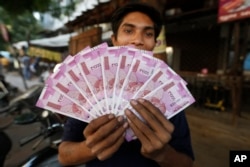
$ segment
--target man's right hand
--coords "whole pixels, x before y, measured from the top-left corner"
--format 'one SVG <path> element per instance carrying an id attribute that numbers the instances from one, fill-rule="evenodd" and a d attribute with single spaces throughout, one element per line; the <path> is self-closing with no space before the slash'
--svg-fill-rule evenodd
<path id="1" fill-rule="evenodd" d="M 86 139 L 86 145 L 96 157 L 100 160 L 104 160 L 112 156 L 119 148 L 124 141 L 125 131 L 126 130 L 128 126 L 127 122 L 125 122 L 123 117 L 122 116 L 116 117 L 112 114 L 108 114 L 110 115 L 105 115 L 98 118 L 90 122 L 86 128 L 85 129 L 83 133 Z"/>

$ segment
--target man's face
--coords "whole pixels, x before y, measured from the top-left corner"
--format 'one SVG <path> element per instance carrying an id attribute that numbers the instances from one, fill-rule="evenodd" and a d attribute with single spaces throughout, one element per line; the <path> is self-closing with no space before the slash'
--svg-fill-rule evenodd
<path id="1" fill-rule="evenodd" d="M 125 16 L 121 24 L 118 29 L 117 35 L 116 39 L 114 35 L 111 37 L 113 45 L 116 46 L 128 45 L 132 45 L 139 49 L 147 50 L 152 51 L 155 45 L 155 39 L 154 24 L 152 20 L 146 15 L 142 13 L 138 12 L 132 12 Z"/>

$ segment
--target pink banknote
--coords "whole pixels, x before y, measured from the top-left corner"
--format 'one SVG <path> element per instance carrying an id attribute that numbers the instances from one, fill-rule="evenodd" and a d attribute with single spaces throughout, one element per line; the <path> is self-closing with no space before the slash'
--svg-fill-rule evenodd
<path id="1" fill-rule="evenodd" d="M 177 83 L 170 80 L 168 83 L 165 83 L 161 85 L 161 86 L 149 93 L 145 96 L 143 98 L 148 100 L 160 110 L 168 120 L 177 114 L 182 111 L 193 103 L 195 102 L 195 100 L 183 82 L 181 82 Z M 136 137 L 131 129 L 128 129 L 125 136 L 128 141 L 135 139 L 136 139 Z M 141 116 L 130 106 L 129 108 L 142 120 L 143 120 Z"/>
<path id="2" fill-rule="evenodd" d="M 171 80 L 176 83 L 183 82 L 181 83 L 188 84 L 175 72 L 164 62 L 160 60 L 158 60 L 156 64 L 155 70 L 148 80 L 144 83 L 140 89 L 135 92 L 131 98 L 131 99 L 135 99 L 144 97 L 145 96 L 149 93 L 161 86 L 162 84 L 167 83 Z M 130 105 L 128 104 L 123 108 L 126 108 Z"/>
<path id="3" fill-rule="evenodd" d="M 129 101 L 134 95 L 144 84 L 151 76 L 153 73 L 155 69 L 155 66 L 158 62 L 158 60 L 151 57 L 153 56 L 146 54 L 144 54 L 146 53 L 139 50 L 135 55 L 130 68 L 128 72 L 122 87 L 121 90 L 121 92 L 118 98 L 118 101 L 121 102 L 117 105 L 119 105 L 118 109 L 121 109 L 123 115 L 124 108 L 129 102 Z"/>
<path id="4" fill-rule="evenodd" d="M 190 105 L 195 102 L 195 100 L 183 82 L 175 83 L 177 82 L 171 81 L 170 83 L 164 84 L 158 88 L 143 97 L 148 100 L 161 110 L 161 111 L 165 116 L 165 117 L 169 119 L 175 115 L 183 110 Z"/>
<path id="5" fill-rule="evenodd" d="M 104 90 L 106 103 L 108 111 L 107 111 L 108 113 L 112 112 L 113 102 L 113 97 L 114 85 L 116 77 L 116 73 L 117 71 L 119 58 L 121 54 L 125 52 L 128 48 L 126 47 L 120 46 L 122 47 L 110 47 L 102 54 L 101 59 L 102 67 L 102 71 Z"/>
<path id="6" fill-rule="evenodd" d="M 180 75 L 179 75 L 169 66 L 163 61 L 161 60 L 160 59 L 156 66 L 156 68 L 161 70 L 166 76 L 165 78 L 169 79 L 173 79 L 174 81 L 179 82 L 179 81 L 185 83 L 187 86 L 187 82 L 180 77 Z M 165 82 L 164 80 L 163 82 Z"/>
<path id="7" fill-rule="evenodd" d="M 104 43 L 102 44 L 97 46 L 91 49 L 91 51 L 84 54 L 80 56 L 75 57 L 75 61 L 76 61 L 82 75 L 93 97 L 96 101 L 97 106 L 94 106 L 100 111 L 104 114 L 106 113 L 106 104 L 104 92 L 103 81 L 102 71 L 100 53 L 105 50 L 107 49 L 107 45 L 108 44 Z"/>
<path id="8" fill-rule="evenodd" d="M 115 80 L 113 94 L 113 113 L 114 111 L 117 115 L 121 109 L 116 105 L 120 103 L 118 96 L 119 97 L 122 92 L 122 90 L 123 84 L 131 66 L 133 59 L 137 51 L 137 49 L 131 48 L 130 47 L 127 51 L 121 54 L 118 61 L 118 65 Z"/>
<path id="9" fill-rule="evenodd" d="M 96 113 L 96 115 L 102 115 L 102 113 L 98 108 L 94 107 L 97 106 L 97 103 L 94 97 L 80 71 L 74 58 L 76 57 L 73 57 L 73 59 L 69 59 L 68 61 L 64 61 L 63 66 L 64 67 L 60 70 L 63 75 L 60 75 L 65 78 L 60 79 L 58 80 L 62 80 L 63 83 L 68 82 L 70 82 L 72 88 L 73 86 L 74 88 L 74 89 L 79 95 L 79 97 L 83 97 L 85 99 L 82 99 L 84 103 L 80 103 L 80 105 L 84 105 L 88 108 L 90 108 L 93 113 Z M 83 54 L 87 52 L 90 50 L 88 50 L 84 52 L 80 52 Z M 66 81 L 63 81 L 64 80 Z"/>
<path id="10" fill-rule="evenodd" d="M 85 106 L 80 106 L 75 103 L 69 99 L 52 88 L 50 87 L 45 86 L 43 89 L 41 94 L 35 106 L 45 109 L 70 117 L 86 122 L 89 122 L 95 118 L 96 118 L 96 116 L 91 114 L 88 110 L 83 107 Z"/>
<path id="11" fill-rule="evenodd" d="M 84 106 L 87 110 L 98 115 L 97 111 L 95 109 L 91 103 L 90 104 L 89 99 L 82 94 L 81 93 L 71 81 L 66 77 L 65 76 L 67 70 L 71 67 L 69 62 L 74 62 L 73 56 L 72 59 L 68 59 L 63 63 L 61 64 L 60 69 L 56 71 L 50 76 L 46 82 L 47 87 L 51 87 L 65 96 L 70 99 L 75 103 L 78 105 Z"/>

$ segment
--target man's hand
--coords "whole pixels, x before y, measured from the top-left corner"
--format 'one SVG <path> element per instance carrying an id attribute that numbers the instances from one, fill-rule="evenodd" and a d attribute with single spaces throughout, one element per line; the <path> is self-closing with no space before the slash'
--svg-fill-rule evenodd
<path id="1" fill-rule="evenodd" d="M 96 155 L 96 157 L 100 160 L 104 160 L 110 157 L 117 151 L 124 140 L 125 131 L 128 126 L 128 124 L 123 122 L 125 121 L 124 120 L 122 116 L 116 117 L 114 115 L 110 114 L 111 115 L 105 115 L 94 120 L 90 122 L 83 132 L 86 139 L 86 143 L 87 147 L 89 147 L 92 153 Z"/>
<path id="2" fill-rule="evenodd" d="M 152 159 L 158 162 L 162 160 L 164 154 L 169 147 L 168 142 L 170 141 L 172 132 L 173 132 L 174 128 L 173 124 L 167 120 L 160 110 L 153 105 L 149 101 L 142 99 L 138 99 L 140 100 L 132 100 L 131 103 L 132 106 L 139 114 L 144 120 L 144 122 L 141 120 L 129 110 L 127 109 L 125 112 L 128 119 L 129 124 L 132 129 L 137 137 L 140 141 L 142 145 L 141 150 L 142 155 L 143 155 L 148 158 Z"/>

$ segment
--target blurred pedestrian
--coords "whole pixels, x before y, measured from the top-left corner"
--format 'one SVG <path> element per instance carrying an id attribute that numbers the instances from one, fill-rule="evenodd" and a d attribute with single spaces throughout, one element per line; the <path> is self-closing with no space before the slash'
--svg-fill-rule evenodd
<path id="1" fill-rule="evenodd" d="M 40 57 L 35 57 L 31 63 L 30 66 L 30 70 L 33 74 L 38 75 L 40 71 L 39 67 L 39 63 L 41 59 Z"/>
<path id="2" fill-rule="evenodd" d="M 30 60 L 31 61 L 29 56 L 28 56 L 24 47 L 21 49 L 23 50 L 23 54 L 21 58 L 20 59 L 21 66 L 22 70 L 22 73 L 25 79 L 28 80 L 31 78 L 30 64 Z"/>

